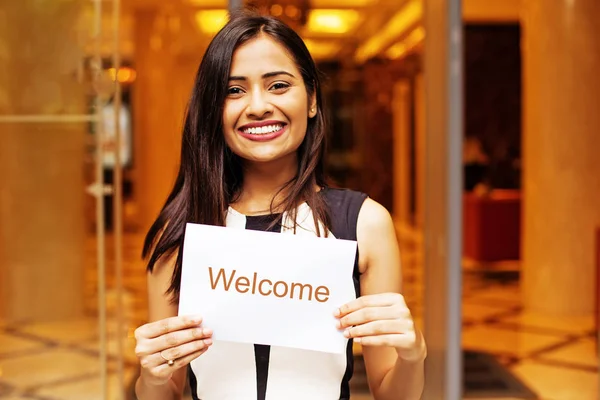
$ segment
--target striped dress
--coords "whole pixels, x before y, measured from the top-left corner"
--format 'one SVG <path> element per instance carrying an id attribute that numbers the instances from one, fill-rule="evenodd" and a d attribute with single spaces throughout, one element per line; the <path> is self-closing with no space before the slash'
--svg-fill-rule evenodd
<path id="1" fill-rule="evenodd" d="M 222 342 L 214 342 L 208 351 L 190 364 L 188 374 L 193 400 L 333 400 L 350 398 L 349 382 L 353 372 L 352 340 L 348 340 L 346 354 L 336 354 L 272 346 L 242 343 Z M 367 196 L 363 193 L 345 189 L 324 188 L 320 191 L 329 209 L 331 220 L 330 236 L 337 239 L 356 240 L 356 229 L 359 210 Z M 246 216 L 229 207 L 225 224 L 228 228 L 266 231 L 275 219 L 279 219 L 279 215 Z M 312 214 L 308 205 L 303 204 L 298 207 L 296 235 L 317 235 Z M 283 215 L 283 223 L 276 224 L 270 231 L 293 234 L 287 215 Z M 360 295 L 358 261 L 357 251 L 352 278 L 355 286 L 356 296 Z"/>

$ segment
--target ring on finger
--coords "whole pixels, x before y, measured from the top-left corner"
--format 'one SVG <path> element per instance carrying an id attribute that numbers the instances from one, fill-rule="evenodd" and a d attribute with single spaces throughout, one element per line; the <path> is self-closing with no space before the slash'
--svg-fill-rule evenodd
<path id="1" fill-rule="evenodd" d="M 173 366 L 174 364 L 174 360 L 166 358 L 162 353 L 165 350 L 161 351 L 160 350 L 159 354 L 166 362 L 168 366 Z"/>

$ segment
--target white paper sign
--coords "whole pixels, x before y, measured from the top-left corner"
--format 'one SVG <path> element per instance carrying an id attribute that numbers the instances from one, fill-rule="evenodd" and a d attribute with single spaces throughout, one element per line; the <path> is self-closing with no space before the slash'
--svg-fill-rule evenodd
<path id="1" fill-rule="evenodd" d="M 352 279 L 352 274 L 356 252 L 356 242 L 352 241 L 192 224 L 187 224 L 184 247 L 179 309 L 179 315 L 200 315 L 203 319 L 203 326 L 213 329 L 213 340 L 240 342 L 289 347 L 335 353 L 342 353 L 346 351 L 347 340 L 335 324 L 334 309 L 356 297 Z"/>

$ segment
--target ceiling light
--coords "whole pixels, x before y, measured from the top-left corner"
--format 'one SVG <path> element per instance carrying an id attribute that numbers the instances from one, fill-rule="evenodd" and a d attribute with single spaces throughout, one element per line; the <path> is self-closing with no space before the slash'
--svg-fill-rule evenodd
<path id="1" fill-rule="evenodd" d="M 379 0 L 311 0 L 311 6 L 316 9 L 319 8 L 359 8 L 375 4 Z"/>
<path id="2" fill-rule="evenodd" d="M 399 58 L 406 53 L 407 49 L 407 48 L 404 42 L 398 42 L 392 46 L 386 51 L 386 55 L 391 59 L 397 59 Z"/>
<path id="3" fill-rule="evenodd" d="M 358 11 L 354 10 L 321 9 L 316 9 L 309 12 L 307 27 L 308 32 L 313 33 L 319 33 L 342 34 L 346 33 L 353 29 L 359 21 L 360 17 Z"/>
<path id="4" fill-rule="evenodd" d="M 228 4 L 228 0 L 188 0 L 187 2 L 191 5 L 206 8 L 227 8 Z"/>
<path id="5" fill-rule="evenodd" d="M 400 58 L 406 54 L 410 51 L 416 46 L 422 42 L 425 36 L 425 32 L 424 27 L 420 26 L 415 29 L 408 35 L 402 40 L 396 43 L 386 50 L 385 54 L 391 59 L 396 59 Z"/>
<path id="6" fill-rule="evenodd" d="M 391 43 L 419 22 L 422 17 L 423 7 L 422 0 L 412 0 L 407 4 L 393 16 L 379 33 L 373 36 L 357 50 L 355 58 L 358 63 L 363 62 L 376 55 Z"/>
<path id="7" fill-rule="evenodd" d="M 228 21 L 228 10 L 202 10 L 195 13 L 195 17 L 196 23 L 199 29 L 204 33 L 209 35 L 213 35 L 219 32 L 219 31 Z"/>

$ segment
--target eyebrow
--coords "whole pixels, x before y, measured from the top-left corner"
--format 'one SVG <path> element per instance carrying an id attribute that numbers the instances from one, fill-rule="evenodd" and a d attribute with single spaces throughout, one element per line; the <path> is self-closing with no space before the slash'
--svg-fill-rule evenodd
<path id="1" fill-rule="evenodd" d="M 272 71 L 274 72 L 269 72 L 262 75 L 262 79 L 265 79 L 281 75 L 286 75 L 291 77 L 295 79 L 294 75 L 288 72 L 284 71 Z M 233 76 L 229 77 L 230 82 L 231 81 L 246 81 L 247 79 L 246 77 L 242 76 Z"/>

